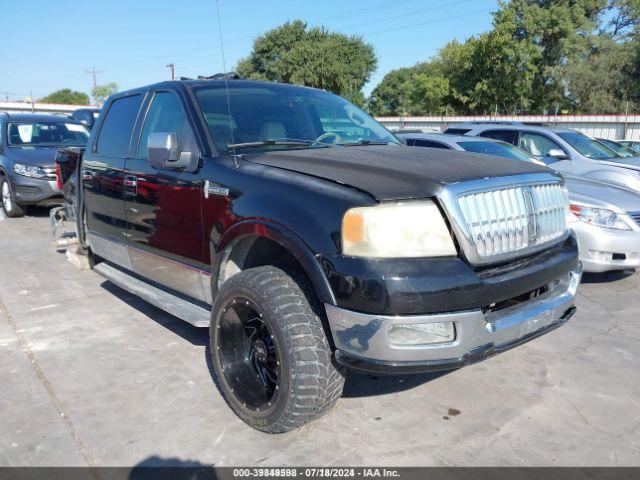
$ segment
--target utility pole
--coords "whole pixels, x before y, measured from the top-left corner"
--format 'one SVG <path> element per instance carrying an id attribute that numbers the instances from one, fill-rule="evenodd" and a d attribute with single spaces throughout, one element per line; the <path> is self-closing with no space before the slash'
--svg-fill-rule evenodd
<path id="1" fill-rule="evenodd" d="M 175 67 L 174 63 L 169 63 L 171 64 L 166 65 L 166 67 L 170 68 L 171 72 L 171 80 L 174 80 L 175 78 Z"/>
<path id="2" fill-rule="evenodd" d="M 94 68 L 93 66 L 91 70 L 85 70 L 86 73 L 90 75 L 92 75 L 93 83 L 93 88 L 95 89 L 97 86 L 96 74 L 102 73 L 102 71 L 98 71 Z"/>

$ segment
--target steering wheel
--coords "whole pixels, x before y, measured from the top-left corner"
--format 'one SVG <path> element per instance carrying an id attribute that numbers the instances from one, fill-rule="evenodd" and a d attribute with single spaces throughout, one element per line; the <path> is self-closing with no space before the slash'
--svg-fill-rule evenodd
<path id="1" fill-rule="evenodd" d="M 314 140 L 313 144 L 322 143 L 329 143 L 329 142 L 324 142 L 325 139 L 333 138 L 333 141 L 331 142 L 330 143 L 334 144 L 339 143 L 342 139 L 342 138 L 338 133 L 334 132 L 326 132 L 318 137 Z"/>

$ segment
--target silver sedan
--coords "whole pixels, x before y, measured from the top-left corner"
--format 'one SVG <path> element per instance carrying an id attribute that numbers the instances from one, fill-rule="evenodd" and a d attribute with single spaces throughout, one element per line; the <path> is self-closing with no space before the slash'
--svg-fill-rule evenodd
<path id="1" fill-rule="evenodd" d="M 577 235 L 581 258 L 585 272 L 600 272 L 640 267 L 640 193 L 619 186 L 572 176 L 565 175 L 570 204 L 570 223 Z M 511 144 L 487 138 L 442 134 L 412 134 L 398 134 L 408 145 L 467 151 L 538 163 L 539 161 Z"/>

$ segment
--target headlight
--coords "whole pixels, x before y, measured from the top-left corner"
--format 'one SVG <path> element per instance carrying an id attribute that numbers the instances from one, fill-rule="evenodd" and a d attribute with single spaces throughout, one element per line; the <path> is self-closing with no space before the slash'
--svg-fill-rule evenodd
<path id="1" fill-rule="evenodd" d="M 457 253 L 451 236 L 440 211 L 432 201 L 416 201 L 400 203 L 387 203 L 369 207 L 359 207 L 348 210 L 343 217 L 342 230 L 342 247 L 344 255 L 375 258 L 406 258 L 452 256 Z"/>
<path id="2" fill-rule="evenodd" d="M 571 213 L 579 220 L 589 224 L 605 228 L 620 230 L 631 230 L 631 228 L 621 215 L 609 210 L 588 207 L 571 204 L 570 209 Z"/>
<path id="3" fill-rule="evenodd" d="M 17 174 L 29 177 L 38 178 L 44 178 L 46 175 L 42 168 L 36 166 L 20 164 L 16 162 L 13 166 L 13 169 Z"/>

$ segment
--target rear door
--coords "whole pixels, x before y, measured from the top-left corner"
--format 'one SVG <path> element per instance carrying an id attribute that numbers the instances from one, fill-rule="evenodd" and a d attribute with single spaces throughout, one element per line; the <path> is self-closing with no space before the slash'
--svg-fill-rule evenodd
<path id="1" fill-rule="evenodd" d="M 143 122 L 139 130 L 139 139 L 135 154 L 126 161 L 124 181 L 128 250 L 134 272 L 166 287 L 205 302 L 210 296 L 208 269 L 203 262 L 204 240 L 202 225 L 203 182 L 197 173 L 168 169 L 157 169 L 151 166 L 147 159 L 147 146 L 149 135 L 153 133 L 176 133 L 181 152 L 189 152 L 199 158 L 200 154 L 194 133 L 193 122 L 184 106 L 180 93 L 170 90 L 160 90 L 152 92 Z"/>
<path id="2" fill-rule="evenodd" d="M 143 94 L 135 94 L 116 99 L 110 104 L 100 125 L 96 138 L 85 154 L 82 165 L 81 178 L 83 188 L 87 227 L 87 239 L 94 253 L 126 268 L 131 268 L 126 249 L 126 230 L 123 181 L 125 158 L 129 155 L 132 133 L 143 99 Z"/>

